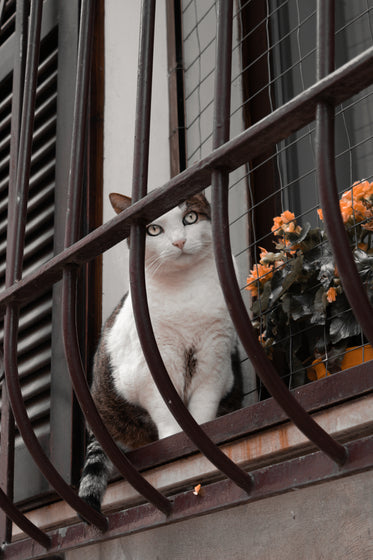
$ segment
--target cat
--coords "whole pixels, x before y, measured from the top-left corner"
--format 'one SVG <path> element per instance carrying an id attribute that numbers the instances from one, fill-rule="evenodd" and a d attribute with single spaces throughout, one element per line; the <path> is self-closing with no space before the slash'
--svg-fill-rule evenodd
<path id="1" fill-rule="evenodd" d="M 213 254 L 210 205 L 203 194 L 198 194 L 165 214 L 146 227 L 145 270 L 149 309 L 155 336 L 161 355 L 175 388 L 197 422 L 203 423 L 240 407 L 242 399 L 242 377 L 236 334 L 226 306 L 219 282 Z M 131 295 L 127 293 L 105 323 L 94 359 L 92 393 L 94 401 L 111 435 L 124 450 L 129 450 L 176 433 L 180 428 L 158 391 L 146 364 L 137 334 L 131 303 Z M 110 472 L 111 465 L 100 445 L 91 433 L 89 437 L 78 495 L 99 512 Z M 118 214 L 131 204 L 131 198 L 112 192 L 109 200 Z"/>

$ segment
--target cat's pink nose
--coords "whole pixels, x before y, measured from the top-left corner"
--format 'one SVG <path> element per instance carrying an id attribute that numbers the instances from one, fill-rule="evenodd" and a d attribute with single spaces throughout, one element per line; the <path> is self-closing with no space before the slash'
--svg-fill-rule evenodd
<path id="1" fill-rule="evenodd" d="M 182 250 L 185 244 L 186 240 L 187 239 L 182 239 L 178 240 L 172 243 L 173 245 L 177 247 L 181 250 Z"/>

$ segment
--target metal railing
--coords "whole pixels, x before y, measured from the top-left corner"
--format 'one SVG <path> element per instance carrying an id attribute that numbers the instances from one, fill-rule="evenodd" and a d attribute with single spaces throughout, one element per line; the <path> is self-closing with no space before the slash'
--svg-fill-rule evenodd
<path id="1" fill-rule="evenodd" d="M 10 198 L 12 220 L 9 224 L 6 289 L 0 296 L 0 309 L 5 316 L 4 354 L 7 386 L 12 410 L 24 441 L 40 470 L 58 494 L 82 516 L 102 531 L 108 528 L 107 519 L 88 506 L 62 478 L 43 451 L 34 433 L 26 412 L 19 385 L 17 366 L 17 342 L 19 307 L 21 303 L 31 300 L 63 277 L 63 332 L 68 365 L 75 392 L 89 424 L 107 454 L 123 476 L 158 510 L 153 516 L 180 518 L 186 501 L 181 497 L 174 501 L 167 498 L 150 484 L 119 449 L 107 431 L 92 400 L 81 361 L 75 317 L 77 272 L 80 266 L 131 234 L 130 280 L 135 318 L 144 353 L 155 381 L 167 405 L 184 431 L 199 449 L 227 478 L 224 488 L 237 500 L 243 494 L 265 493 L 266 474 L 253 476 L 239 467 L 222 451 L 193 419 L 174 388 L 163 363 L 153 335 L 147 302 L 144 269 L 145 225 L 210 184 L 212 188 L 212 220 L 216 261 L 224 294 L 239 336 L 256 371 L 285 413 L 322 453 L 310 459 L 329 462 L 344 466 L 347 473 L 351 467 L 349 451 L 359 448 L 340 444 L 318 425 L 281 381 L 258 341 L 241 298 L 230 255 L 227 185 L 229 173 L 247 160 L 247 153 L 254 157 L 295 130 L 316 119 L 318 168 L 321 201 L 329 235 L 345 290 L 366 335 L 373 344 L 372 310 L 361 285 L 345 235 L 339 211 L 334 172 L 333 119 L 334 106 L 372 83 L 373 47 L 333 72 L 333 1 L 318 1 L 318 82 L 234 139 L 229 140 L 230 76 L 232 44 L 232 1 L 218 1 L 218 22 L 214 130 L 214 148 L 211 154 L 175 177 L 162 187 L 147 195 L 147 186 L 154 28 L 155 22 L 155 0 L 143 0 L 142 14 L 133 177 L 132 206 L 82 239 L 78 239 L 78 229 L 87 111 L 85 100 L 89 85 L 90 58 L 95 1 L 81 1 L 81 25 L 78 52 L 74 123 L 64 250 L 27 277 L 22 278 L 22 266 L 35 89 L 42 10 L 42 0 L 34 0 L 31 5 L 26 62 L 21 56 L 19 74 L 25 66 L 25 84 L 22 105 L 20 99 L 23 80 L 14 80 L 14 105 L 23 107 L 21 121 L 13 117 L 12 125 L 13 145 L 12 157 L 17 171 L 11 175 Z M 30 554 L 36 557 L 55 552 L 61 547 L 60 536 L 43 532 L 26 518 L 13 504 L 11 496 L 0 490 L 0 505 L 6 515 L 37 543 Z M 272 470 L 272 481 L 287 476 L 278 465 Z M 360 453 L 367 453 L 367 447 L 360 444 Z"/>

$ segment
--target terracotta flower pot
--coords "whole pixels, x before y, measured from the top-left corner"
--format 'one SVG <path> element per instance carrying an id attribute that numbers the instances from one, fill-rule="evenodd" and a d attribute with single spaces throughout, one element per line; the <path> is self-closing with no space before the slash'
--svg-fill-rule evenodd
<path id="1" fill-rule="evenodd" d="M 373 359 L 373 348 L 369 343 L 361 347 L 351 347 L 346 349 L 341 365 L 341 370 L 344 370 L 362 363 Z M 310 381 L 314 381 L 325 377 L 331 375 L 329 371 L 326 369 L 326 365 L 322 358 L 317 358 L 307 370 L 307 376 Z"/>

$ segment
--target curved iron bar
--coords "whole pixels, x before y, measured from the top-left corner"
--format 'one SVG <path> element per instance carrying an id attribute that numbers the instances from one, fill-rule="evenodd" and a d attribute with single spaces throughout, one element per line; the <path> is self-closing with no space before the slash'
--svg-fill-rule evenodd
<path id="1" fill-rule="evenodd" d="M 212 175 L 212 218 L 215 255 L 220 281 L 232 318 L 241 341 L 259 376 L 270 392 L 286 413 L 300 430 L 318 447 L 339 464 L 346 462 L 347 454 L 345 447 L 338 443 L 317 424 L 298 402 L 280 378 L 272 363 L 270 362 L 258 340 L 243 302 L 237 280 L 232 259 L 229 232 L 228 201 L 228 191 L 229 175 L 225 171 L 213 170 Z M 229 98 L 230 80 L 226 77 L 221 81 L 218 76 L 215 94 L 215 113 L 214 148 L 228 140 L 229 132 Z M 216 65 L 217 70 L 231 63 L 227 60 L 232 50 L 225 47 L 223 38 L 218 44 L 218 59 Z M 224 14 L 223 6 L 225 2 L 221 1 L 218 26 L 222 34 L 229 32 L 223 27 L 229 25 Z"/>
<path id="2" fill-rule="evenodd" d="M 252 489 L 252 477 L 242 470 L 219 449 L 205 433 L 191 415 L 174 387 L 166 370 L 155 339 L 150 317 L 146 293 L 144 264 L 145 250 L 145 232 L 142 225 L 136 224 L 131 227 L 130 272 L 130 284 L 133 308 L 137 329 L 143 352 L 154 380 L 165 402 L 181 427 L 204 455 L 229 478 L 248 493 Z M 139 62 L 140 73 L 138 78 L 136 118 L 135 146 L 133 176 L 132 198 L 135 202 L 147 194 L 147 179 L 149 144 L 153 50 L 154 26 L 155 1 L 143 2 L 143 20 Z"/>
<path id="3" fill-rule="evenodd" d="M 165 402 L 180 426 L 198 448 L 216 467 L 236 484 L 249 493 L 252 487 L 253 481 L 251 475 L 241 469 L 209 438 L 187 409 L 171 381 L 168 373 L 165 367 L 154 336 L 147 300 L 144 269 L 145 241 L 145 233 L 143 227 L 134 225 L 131 229 L 130 269 L 132 304 L 138 333 L 144 355 L 155 382 Z"/>
<path id="4" fill-rule="evenodd" d="M 171 512 L 171 503 L 142 476 L 117 446 L 103 422 L 98 412 L 90 392 L 82 363 L 77 331 L 76 320 L 77 267 L 66 267 L 63 274 L 63 293 L 62 297 L 63 333 L 65 352 L 69 371 L 75 393 L 85 417 L 97 439 L 110 459 L 122 475 L 133 487 L 156 507 L 167 515 Z M 65 235 L 65 247 L 75 242 L 79 236 L 79 222 L 81 203 L 81 192 L 83 171 L 87 116 L 87 100 L 89 92 L 90 63 L 94 10 L 93 0 L 83 0 L 81 8 L 81 27 L 79 38 L 75 100 L 70 165 Z"/>
<path id="5" fill-rule="evenodd" d="M 107 455 L 125 479 L 143 496 L 157 508 L 167 515 L 171 513 L 171 502 L 157 490 L 141 475 L 115 443 L 100 416 L 91 395 L 82 364 L 76 326 L 76 318 L 75 314 L 76 304 L 77 267 L 65 270 L 63 284 L 63 324 L 65 351 L 71 378 L 75 392 L 82 410 L 96 438 L 99 442 Z"/>
<path id="6" fill-rule="evenodd" d="M 9 286 L 21 278 L 22 272 L 27 206 L 28 184 L 30 166 L 36 89 L 39 55 L 42 9 L 43 0 L 36 0 L 31 3 L 30 23 L 25 76 L 24 95 L 16 179 L 17 209 L 14 219 L 14 223 L 9 224 L 12 230 L 10 250 L 7 257 L 7 282 Z M 20 386 L 17 359 L 17 349 L 19 310 L 18 304 L 8 304 L 4 324 L 4 355 L 5 373 L 11 406 L 21 435 L 30 453 L 40 470 L 59 495 L 83 516 L 87 517 L 100 527 L 104 527 L 106 522 L 105 518 L 87 505 L 78 497 L 76 493 L 63 479 L 52 464 L 44 452 L 34 432 L 25 407 Z"/>
<path id="7" fill-rule="evenodd" d="M 334 126 L 334 107 L 327 101 L 318 104 L 316 111 L 316 150 L 317 172 L 321 205 L 329 240 L 345 293 L 352 307 L 353 311 L 370 343 L 373 344 L 373 310 L 357 269 L 340 211 L 337 183 L 335 171 Z M 329 45 L 328 38 L 331 34 L 330 30 L 333 26 L 334 10 L 334 2 L 318 1 L 318 19 L 317 23 L 318 35 L 318 50 L 317 65 L 318 79 L 322 79 L 329 73 L 333 71 L 334 62 L 333 49 L 334 45 Z"/>
<path id="8" fill-rule="evenodd" d="M 0 487 L 0 506 L 6 514 L 24 533 L 28 535 L 46 549 L 50 548 L 51 544 L 51 540 L 47 534 L 41 530 L 33 523 L 9 500 L 8 496 L 7 496 Z"/>
<path id="9" fill-rule="evenodd" d="M 4 344 L 9 348 L 4 357 L 9 395 L 14 415 L 21 434 L 26 445 L 35 462 L 47 480 L 54 488 L 59 495 L 77 511 L 83 517 L 89 520 L 103 530 L 106 526 L 106 518 L 91 508 L 80 499 L 77 494 L 64 480 L 60 475 L 44 452 L 34 432 L 25 408 L 22 396 L 17 368 L 17 344 L 19 312 L 18 308 L 10 306 L 7 311 L 4 323 Z"/>

